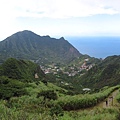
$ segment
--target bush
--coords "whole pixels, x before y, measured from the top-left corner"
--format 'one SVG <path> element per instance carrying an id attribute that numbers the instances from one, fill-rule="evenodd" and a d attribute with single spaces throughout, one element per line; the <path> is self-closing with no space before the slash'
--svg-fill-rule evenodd
<path id="1" fill-rule="evenodd" d="M 48 91 L 43 91 L 39 93 L 38 93 L 37 97 L 44 96 L 44 99 L 51 99 L 56 100 L 57 98 L 57 94 L 53 91 L 55 90 L 46 90 Z"/>
<path id="2" fill-rule="evenodd" d="M 117 94 L 116 99 L 120 104 L 120 89 L 118 93 Z"/>
<path id="3" fill-rule="evenodd" d="M 26 84 L 23 83 L 19 81 L 10 79 L 6 77 L 0 77 L 0 87 L 1 85 L 0 90 L 0 99 L 4 99 L 9 100 L 11 97 L 16 96 L 17 97 L 27 94 L 27 91 L 25 89 Z"/>
<path id="4" fill-rule="evenodd" d="M 6 76 L 13 79 L 20 79 L 21 77 L 21 73 L 18 66 L 17 60 L 13 58 L 10 58 L 5 61 L 7 62 L 4 62 L 2 66 L 3 66 L 4 74 Z"/>
<path id="5" fill-rule="evenodd" d="M 57 116 L 63 116 L 64 114 L 63 110 L 60 105 L 57 105 L 53 106 L 50 110 L 50 115 L 52 116 L 56 115 Z"/>
<path id="6" fill-rule="evenodd" d="M 98 93 L 93 94 L 79 95 L 70 96 L 62 97 L 54 102 L 53 103 L 53 104 L 57 104 L 61 106 L 64 110 L 69 110 L 67 111 L 74 110 L 85 108 L 94 106 L 98 103 L 103 100 L 108 96 L 111 95 L 109 94 L 120 87 L 118 86 L 114 86 L 116 87 L 112 87 L 102 91 Z"/>

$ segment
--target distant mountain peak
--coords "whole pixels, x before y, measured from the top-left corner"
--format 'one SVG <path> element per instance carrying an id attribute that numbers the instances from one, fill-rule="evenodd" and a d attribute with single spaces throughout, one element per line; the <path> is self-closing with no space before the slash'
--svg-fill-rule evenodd
<path id="1" fill-rule="evenodd" d="M 24 30 L 22 31 L 18 31 L 18 32 L 13 34 L 13 35 L 18 34 L 29 33 L 29 34 L 33 33 L 35 33 L 29 30 Z"/>
<path id="2" fill-rule="evenodd" d="M 14 34 L 20 34 L 18 33 L 23 34 L 33 34 L 38 35 L 32 31 L 28 30 L 22 30 L 24 31 L 20 31 Z"/>
<path id="3" fill-rule="evenodd" d="M 58 63 L 64 63 L 68 62 L 73 59 L 78 57 L 81 56 L 81 55 L 77 49 L 72 46 L 69 42 L 62 37 L 60 39 L 52 38 L 48 35 L 47 36 L 43 36 L 37 35 L 37 34 L 33 32 L 28 30 L 23 30 L 25 31 L 20 31 L 12 35 L 4 40 L 0 42 L 0 61 L 2 58 L 2 60 L 6 59 L 10 57 L 24 59 L 32 60 L 37 61 L 39 61 L 40 65 L 42 63 L 53 63 L 51 62 Z M 72 47 L 72 52 L 71 50 Z"/>
<path id="4" fill-rule="evenodd" d="M 19 31 L 22 32 L 33 32 L 29 30 L 22 30 L 24 31 Z"/>
<path id="5" fill-rule="evenodd" d="M 60 40 L 65 40 L 64 37 L 61 37 Z"/>

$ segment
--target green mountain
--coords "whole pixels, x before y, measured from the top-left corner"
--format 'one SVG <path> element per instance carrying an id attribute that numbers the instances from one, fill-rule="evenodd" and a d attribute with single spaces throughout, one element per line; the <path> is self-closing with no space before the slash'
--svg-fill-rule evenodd
<path id="1" fill-rule="evenodd" d="M 6 76 L 11 79 L 19 79 L 22 81 L 36 81 L 35 76 L 36 72 L 38 77 L 39 76 L 41 80 L 47 80 L 54 83 L 59 86 L 64 87 L 72 91 L 78 91 L 83 88 L 87 87 L 92 88 L 101 88 L 105 86 L 111 86 L 116 85 L 120 83 L 120 56 L 112 56 L 100 61 L 99 59 L 93 58 L 87 55 L 83 55 L 78 52 L 71 44 L 62 37 L 62 38 L 58 39 L 52 38 L 48 36 L 40 36 L 30 31 L 25 30 L 25 31 L 18 32 L 12 35 L 4 40 L 0 42 L 0 63 L 4 63 L 0 66 L 0 76 Z M 45 74 L 44 74 L 39 66 L 29 61 L 30 62 L 21 59 L 23 59 L 30 60 L 40 64 L 44 69 L 44 71 L 52 71 L 52 73 L 47 75 L 48 79 Z M 64 64 L 64 66 L 60 66 L 59 64 L 53 64 L 56 63 Z M 16 58 L 20 60 L 12 59 Z M 45 68 L 46 65 L 49 68 Z M 8 60 L 5 62 L 3 61 Z"/>
<path id="2" fill-rule="evenodd" d="M 50 77 L 48 81 L 53 83 L 56 84 L 56 85 L 66 89 L 70 91 L 71 93 L 76 94 L 83 92 L 83 90 L 82 92 L 83 86 L 80 84 L 82 84 L 79 79 L 81 78 L 79 77 L 86 73 L 90 69 L 94 66 L 100 63 L 101 61 L 100 59 L 94 58 L 87 55 L 82 55 L 82 56 L 72 61 L 68 64 L 61 67 L 62 66 L 50 66 L 52 67 L 48 66 L 50 67 L 42 70 L 47 71 L 51 72 L 46 74 L 46 76 Z"/>
<path id="3" fill-rule="evenodd" d="M 54 91 L 58 92 L 59 94 L 63 94 L 63 93 L 67 94 L 68 93 L 67 90 L 64 89 L 56 86 L 52 84 L 47 81 L 48 79 L 41 69 L 40 70 L 40 66 L 30 61 L 22 60 L 18 60 L 14 58 L 8 58 L 4 63 L 0 65 L 0 99 L 4 99 L 8 100 L 13 97 L 18 97 L 26 95 L 32 95 L 37 97 L 37 95 L 41 96 L 45 96 L 47 98 L 52 99 L 56 99 L 57 95 Z"/>
<path id="4" fill-rule="evenodd" d="M 25 31 L 18 32 L 12 35 L 4 40 L 0 42 L 0 61 L 1 63 L 8 58 L 11 57 L 15 58 L 24 59 L 32 60 L 36 62 L 41 64 L 50 63 L 66 63 L 80 56 L 82 56 L 81 55 L 76 48 L 75 48 L 66 40 L 62 37 L 59 39 L 52 38 L 48 36 L 40 36 L 30 31 L 25 30 Z"/>
<path id="5" fill-rule="evenodd" d="M 120 111 L 119 110 L 119 99 L 120 101 L 119 90 L 120 86 L 119 85 L 117 86 L 105 88 L 97 93 L 92 94 L 88 94 L 68 95 L 69 91 L 55 85 L 49 82 L 46 84 L 38 80 L 41 80 L 45 78 L 44 74 L 39 67 L 39 66 L 32 62 L 24 60 L 17 60 L 13 58 L 10 58 L 2 64 L 0 66 L 0 116 L 1 120 L 29 120 L 33 119 L 40 120 L 71 120 L 75 119 L 78 120 L 82 120 L 86 119 L 87 120 L 91 119 L 91 120 L 95 119 L 100 118 L 100 120 L 104 119 L 107 120 L 119 120 L 120 116 L 119 115 Z M 114 60 L 110 63 L 119 62 L 119 60 L 115 55 L 113 58 L 109 58 L 105 61 L 102 63 L 108 65 L 108 61 L 112 60 Z M 113 98 L 117 98 L 118 102 L 113 103 L 110 99 L 109 95 L 114 95 Z M 39 82 L 37 84 L 34 77 L 35 73 L 40 77 L 40 79 L 36 78 Z M 104 104 L 106 100 L 110 102 L 109 103 L 106 107 Z M 88 108 L 90 108 L 89 110 L 88 112 Z M 101 105 L 103 104 L 104 106 Z"/>
<path id="6" fill-rule="evenodd" d="M 105 58 L 107 59 L 102 60 L 101 63 L 98 64 L 92 68 L 85 74 L 81 76 L 79 80 L 81 84 L 85 87 L 93 88 L 97 88 L 97 89 L 101 88 L 105 86 L 112 86 L 120 84 L 120 56 L 114 55 L 116 56 L 112 56 Z"/>
<path id="7" fill-rule="evenodd" d="M 21 60 L 17 60 L 13 58 L 8 58 L 10 59 L 7 59 L 4 63 L 0 65 L 0 76 L 5 76 L 11 79 L 20 80 L 18 81 L 27 82 L 32 82 L 39 81 L 45 79 L 45 75 L 44 73 L 39 66 L 39 65 L 36 64 L 30 61 Z"/>

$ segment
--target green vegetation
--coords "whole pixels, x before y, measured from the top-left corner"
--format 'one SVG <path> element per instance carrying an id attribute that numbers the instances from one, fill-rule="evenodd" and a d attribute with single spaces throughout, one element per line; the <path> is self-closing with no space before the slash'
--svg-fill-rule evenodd
<path id="1" fill-rule="evenodd" d="M 21 60 L 17 60 L 13 58 L 9 58 L 8 60 L 1 65 L 0 66 L 0 72 L 1 70 L 0 75 L 0 99 L 3 99 L 8 100 L 12 97 L 18 97 L 23 95 L 27 95 L 28 93 L 26 89 L 24 88 L 28 86 L 29 86 L 28 82 L 36 82 L 34 83 L 39 84 L 40 80 L 43 81 L 45 81 L 46 80 L 45 75 L 37 64 L 34 64 L 33 62 Z M 35 76 L 35 74 L 36 72 L 39 78 L 36 79 Z"/>
<path id="2" fill-rule="evenodd" d="M 72 119 L 79 120 L 79 119 L 86 120 L 103 120 L 103 118 L 107 120 L 119 120 L 120 118 L 120 112 L 118 108 L 114 106 L 110 108 L 91 108 L 104 100 L 114 91 L 120 88 L 120 85 L 112 87 L 107 86 L 101 89 L 99 89 L 99 92 L 93 93 L 79 94 L 75 95 L 74 92 L 74 88 L 70 91 L 57 86 L 49 82 L 49 76 L 46 76 L 42 71 L 38 65 L 33 63 L 29 61 L 21 60 L 17 60 L 13 58 L 9 58 L 7 61 L 0 65 L 0 119 L 3 120 L 34 120 L 32 119 L 39 120 L 74 120 Z M 120 100 L 119 93 L 118 92 L 117 99 L 119 102 Z M 62 74 L 60 77 L 60 75 L 56 77 L 58 78 L 62 78 Z M 35 76 L 36 72 L 38 76 L 36 79 Z M 63 78 L 65 77 L 64 75 Z M 86 109 L 89 108 L 88 110 Z"/>
<path id="3" fill-rule="evenodd" d="M 72 110 L 74 110 L 86 108 L 94 106 L 105 99 L 106 98 L 110 95 L 110 93 L 119 88 L 120 86 L 114 86 L 116 87 L 111 87 L 105 90 L 100 91 L 99 93 L 89 94 L 82 95 L 66 96 L 62 97 L 55 101 L 55 104 L 59 104 L 64 110 L 69 110 L 67 111 Z"/>
<path id="4" fill-rule="evenodd" d="M 120 88 L 119 91 L 117 94 L 116 100 L 120 103 Z"/>
<path id="5" fill-rule="evenodd" d="M 20 81 L 27 82 L 39 81 L 41 79 L 45 79 L 45 76 L 43 72 L 40 68 L 39 65 L 33 63 L 33 62 L 22 60 L 17 60 L 13 58 L 10 58 L 8 59 L 0 66 L 1 76 L 7 76 L 7 77 L 12 79 L 16 79 Z M 40 78 L 36 80 L 35 78 L 35 74 L 36 72 L 39 77 Z"/>
<path id="6" fill-rule="evenodd" d="M 90 69 L 94 66 L 100 62 L 100 60 L 95 58 L 91 58 L 90 56 L 86 55 L 82 55 L 81 57 L 77 58 L 76 59 L 72 61 L 68 64 L 64 66 L 57 66 L 59 65 L 52 66 L 51 64 L 51 68 L 49 65 L 49 68 L 53 69 L 53 72 L 47 74 L 45 75 L 49 78 L 49 82 L 51 82 L 57 85 L 58 86 L 62 87 L 68 90 L 69 90 L 69 94 L 78 94 L 83 93 L 82 88 L 83 90 L 84 86 L 83 87 L 80 79 L 80 75 L 81 76 L 86 73 L 87 73 L 88 69 Z M 55 72 L 54 69 L 57 68 L 57 69 Z"/>
<path id="7" fill-rule="evenodd" d="M 105 86 L 114 86 L 120 84 L 120 56 L 111 56 L 109 57 L 108 57 L 105 59 L 103 61 L 92 68 L 84 75 L 79 77 L 79 80 L 81 84 L 85 87 L 88 87 L 92 89 L 97 89 L 95 88 L 99 89 Z"/>
<path id="8" fill-rule="evenodd" d="M 38 63 L 42 64 L 59 63 L 64 64 L 80 56 L 82 56 L 81 55 L 76 48 L 75 48 L 67 41 L 63 38 L 58 39 L 52 38 L 48 36 L 40 36 L 30 31 L 25 30 L 25 31 L 18 32 L 12 35 L 4 40 L 0 42 L 0 63 L 1 63 L 6 60 L 6 59 L 10 57 L 22 59 L 33 60 L 37 62 Z"/>
<path id="9" fill-rule="evenodd" d="M 43 91 L 39 93 L 38 92 L 37 98 L 43 96 L 45 101 L 45 99 L 49 99 L 52 100 L 50 99 L 56 100 L 57 98 L 57 94 L 52 90 L 46 90 L 48 91 Z"/>
<path id="10" fill-rule="evenodd" d="M 0 77 L 0 99 L 4 99 L 8 100 L 12 97 L 16 96 L 17 97 L 27 94 L 27 90 L 26 92 L 25 88 L 27 85 L 19 81 L 13 80 L 6 77 Z"/>
<path id="11" fill-rule="evenodd" d="M 110 108 L 106 109 L 102 108 L 98 108 L 89 110 L 86 110 L 80 109 L 80 111 L 69 111 L 69 112 L 62 110 L 64 109 L 60 106 L 62 105 L 55 102 L 64 99 L 63 101 L 65 101 L 66 98 L 68 101 L 67 97 L 61 92 L 64 91 L 65 93 L 65 90 L 58 87 L 50 83 L 48 83 L 48 86 L 44 85 L 41 81 L 37 86 L 35 83 L 29 83 L 29 84 L 26 88 L 25 86 L 26 91 L 27 89 L 28 95 L 24 95 L 17 97 L 12 97 L 8 100 L 0 100 L 0 119 L 5 120 L 14 120 L 25 119 L 45 120 L 51 120 L 55 119 L 62 120 L 73 120 L 71 119 L 80 120 L 78 119 L 86 120 L 90 119 L 91 120 L 102 120 L 103 118 L 109 120 L 119 120 L 120 116 L 119 111 L 120 113 L 119 109 Z M 43 96 L 39 97 L 37 97 L 38 94 L 44 90 L 45 88 L 45 91 L 49 91 L 54 90 L 58 97 L 57 100 L 49 99 L 44 99 L 44 97 Z M 90 98 L 85 95 L 79 95 L 68 97 L 73 101 L 78 97 L 82 97 L 82 99 L 86 99 L 86 102 L 83 101 L 83 105 L 87 103 L 89 100 Z M 112 87 L 100 92 L 101 93 L 96 93 L 96 99 L 103 91 L 103 94 L 107 93 L 111 91 L 111 93 L 113 89 L 117 89 L 118 85 L 117 87 Z M 94 94 L 92 95 L 93 94 L 89 95 L 87 96 L 94 96 Z M 72 102 L 68 105 L 72 104 Z M 100 98 L 102 96 L 101 94 Z M 82 106 L 85 107 L 87 106 Z M 88 97 L 88 101 L 87 100 Z"/>
<path id="12" fill-rule="evenodd" d="M 95 57 L 91 57 L 88 55 L 83 55 L 74 60 L 69 63 L 69 66 L 74 65 L 72 66 L 76 65 L 80 66 L 81 65 L 85 62 L 85 59 L 90 59 L 87 61 L 87 65 L 92 64 L 96 64 L 100 63 L 100 59 L 94 58 Z"/>
<path id="13" fill-rule="evenodd" d="M 66 112 L 66 114 L 62 117 L 59 118 L 59 120 L 74 120 L 72 119 L 77 120 L 119 120 L 120 118 L 120 114 L 119 113 L 120 111 L 116 109 L 112 108 L 106 109 L 102 108 L 99 108 L 91 110 L 88 111 L 86 110 L 78 112 L 74 111 L 76 112 Z"/>

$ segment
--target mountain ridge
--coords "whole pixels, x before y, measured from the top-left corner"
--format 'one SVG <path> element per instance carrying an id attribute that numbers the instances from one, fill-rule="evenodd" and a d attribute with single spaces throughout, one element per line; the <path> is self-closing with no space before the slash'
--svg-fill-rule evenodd
<path id="1" fill-rule="evenodd" d="M 62 37 L 60 39 L 52 38 L 51 37 L 47 35 L 48 36 L 41 36 L 31 31 L 25 30 L 16 33 L 8 37 L 4 40 L 0 42 L 0 59 L 2 59 L 2 61 L 10 57 L 33 60 L 35 61 L 39 59 L 39 63 L 45 62 L 46 63 L 52 62 L 59 63 L 66 63 L 70 61 L 75 58 L 80 57 L 82 54 L 73 46 L 66 40 Z"/>

